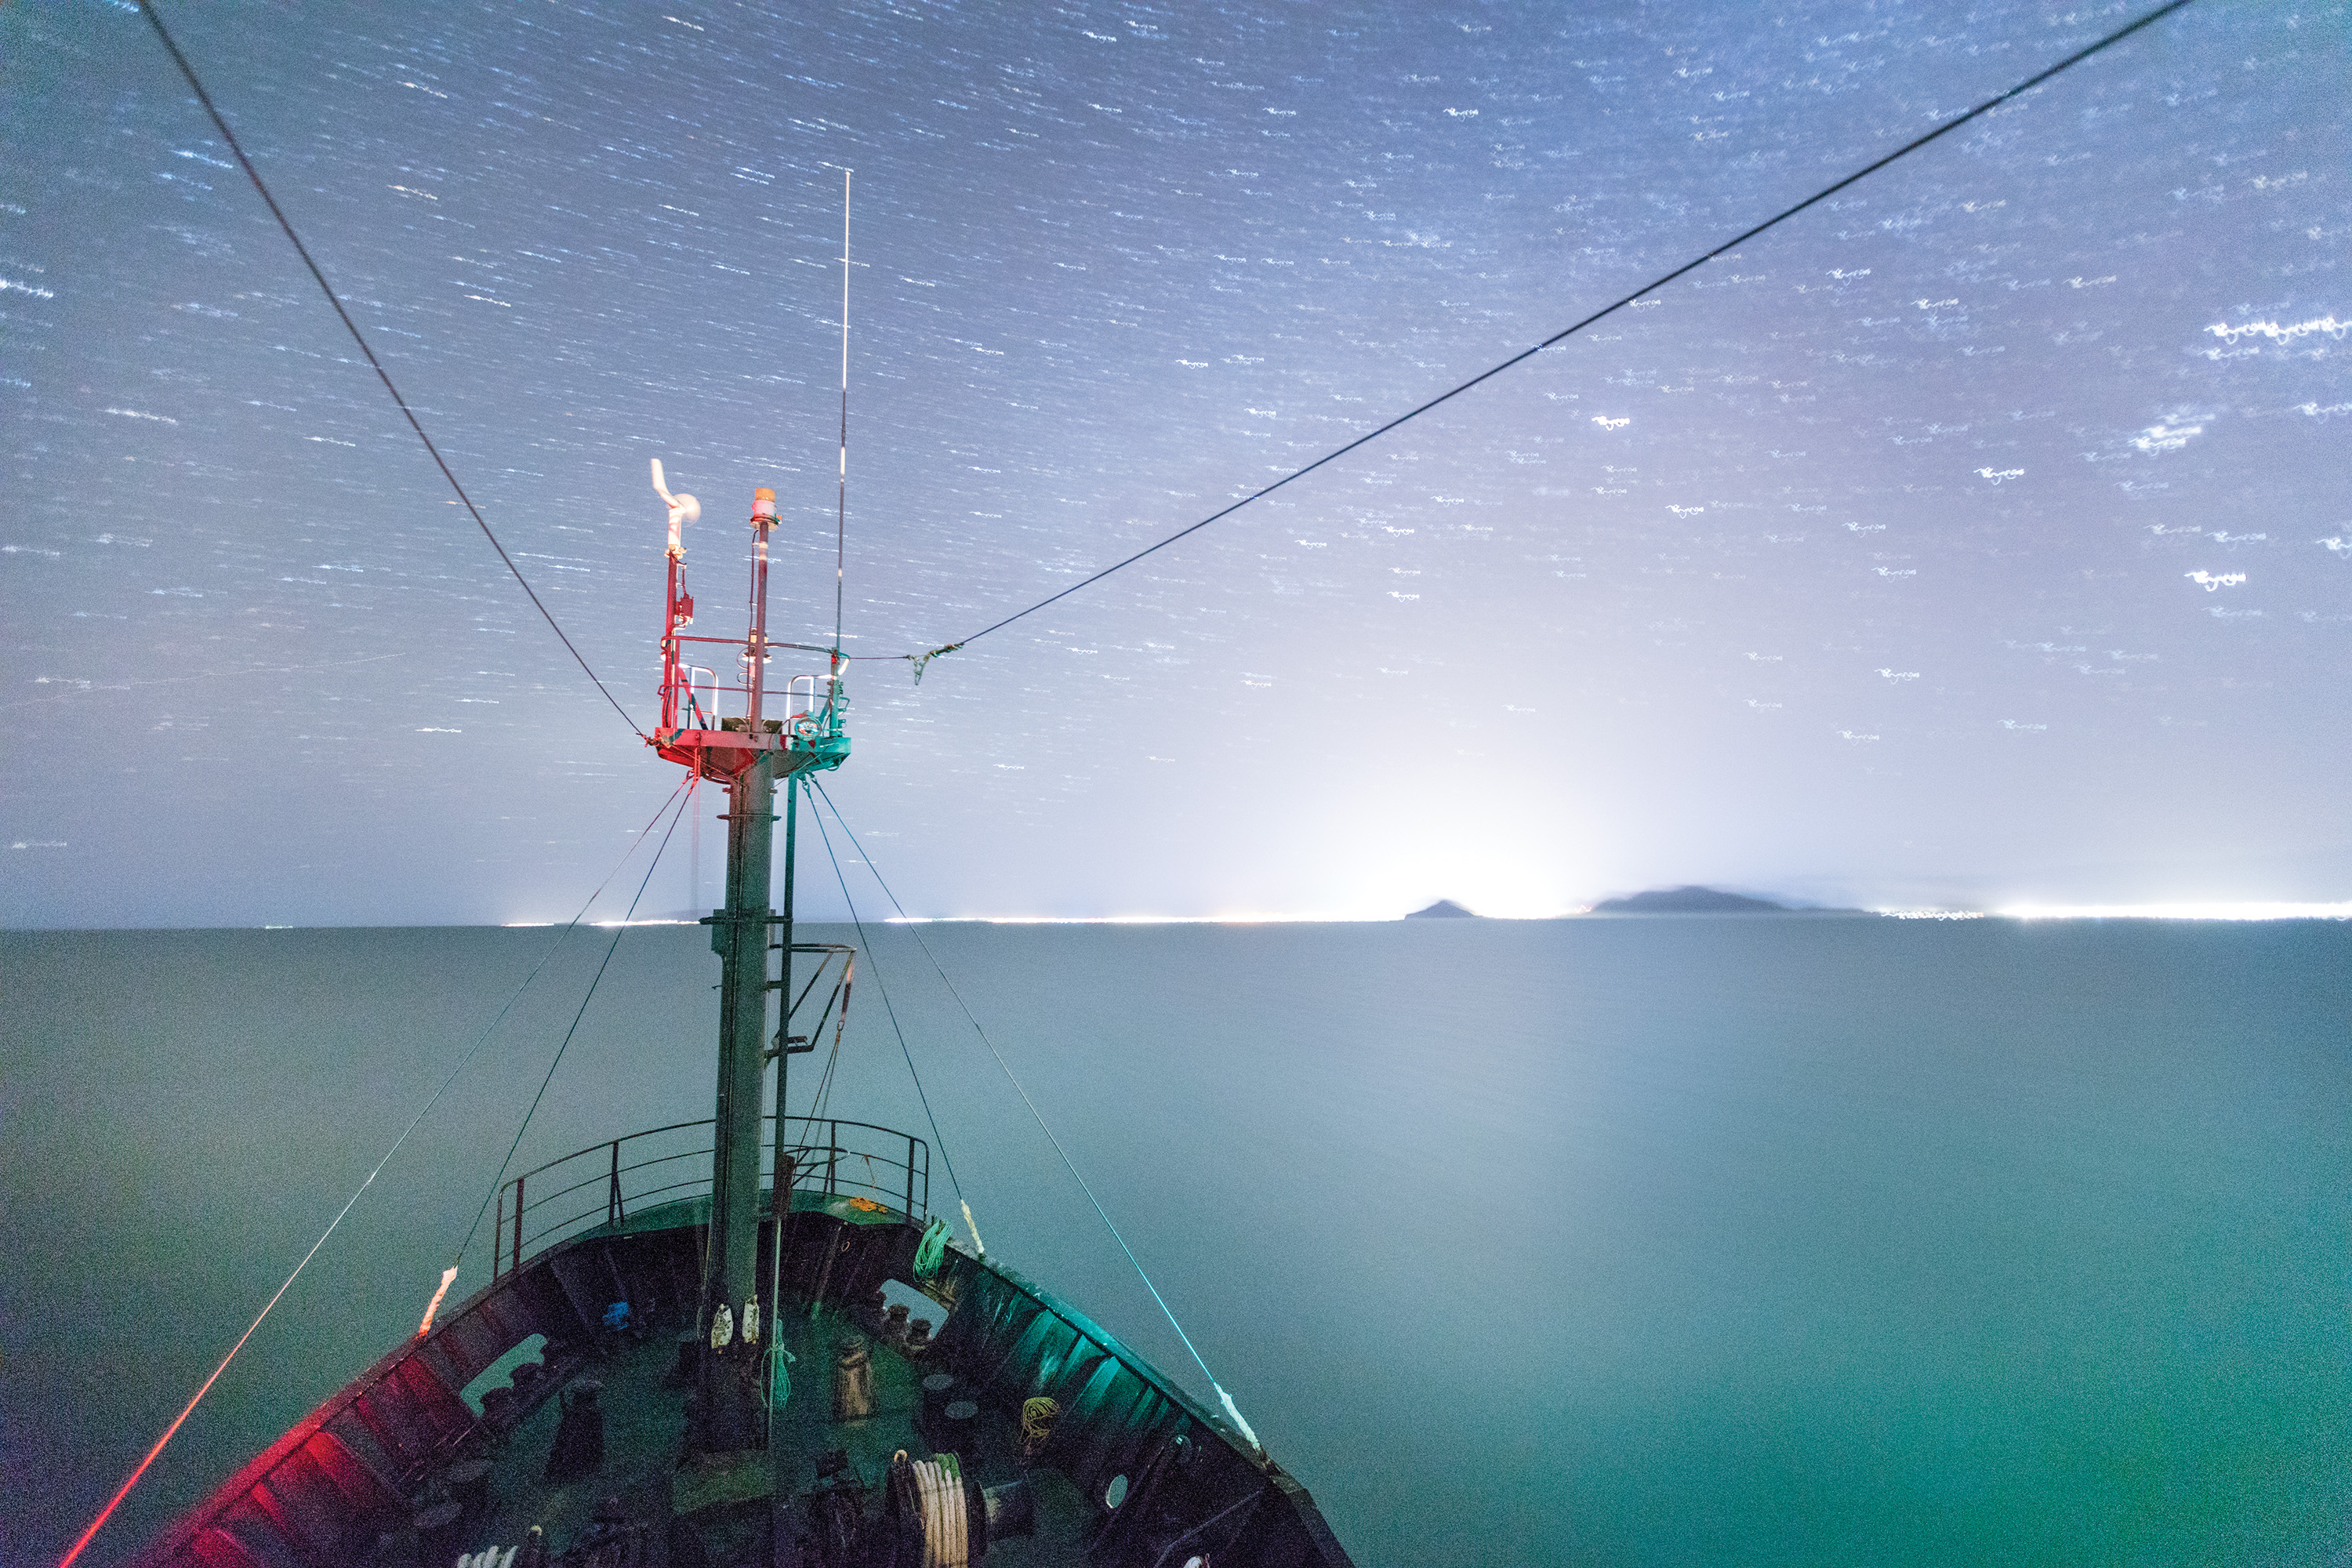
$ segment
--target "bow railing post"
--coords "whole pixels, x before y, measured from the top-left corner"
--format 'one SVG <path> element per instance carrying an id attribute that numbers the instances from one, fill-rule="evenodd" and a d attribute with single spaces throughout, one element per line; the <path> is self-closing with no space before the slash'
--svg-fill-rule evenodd
<path id="1" fill-rule="evenodd" d="M 619 1160 L 620 1140 L 616 1138 L 611 1142 L 607 1224 L 617 1228 L 625 1217 L 621 1186 Z"/>

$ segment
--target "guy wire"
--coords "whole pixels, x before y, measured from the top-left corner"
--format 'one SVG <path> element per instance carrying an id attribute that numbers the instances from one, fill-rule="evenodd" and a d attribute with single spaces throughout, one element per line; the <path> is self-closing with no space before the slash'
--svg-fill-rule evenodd
<path id="1" fill-rule="evenodd" d="M 931 1128 L 952 1186 L 961 1202 L 964 1197 L 943 1139 L 929 1102 L 905 1037 L 888 996 L 887 987 L 879 972 L 879 964 L 854 901 L 847 889 L 845 876 L 823 823 L 822 815 L 813 812 L 813 819 L 816 824 L 855 926 L 858 932 L 860 947 L 866 952 L 875 975 L 875 983 L 899 1043 L 929 1124 Z M 815 782 L 813 778 L 810 784 L 814 787 Z"/>
<path id="2" fill-rule="evenodd" d="M 673 814 L 646 871 L 602 960 L 529 1108 L 460 1246 L 454 1266 L 460 1266 L 481 1219 L 502 1184 L 503 1177 L 572 1041 L 623 936 L 630 928 L 630 922 L 684 810 Z"/>
<path id="3" fill-rule="evenodd" d="M 139 5 L 223 139 L 363 356 L 444 477 L 512 576 L 583 670 L 628 726 L 643 739 L 645 733 L 593 670 L 532 587 L 471 499 L 347 310 L 251 162 L 190 64 L 171 36 L 152 0 L 140 0 Z"/>
<path id="4" fill-rule="evenodd" d="M 913 663 L 919 674 L 929 659 L 956 650 L 1054 604 L 1222 520 L 1554 346 L 1765 232 L 2185 6 L 2191 0 L 2169 0 L 2161 5 L 1719 245 L 1569 326 L 1176 532 L 959 640 L 917 654 L 892 656 Z"/>
<path id="5" fill-rule="evenodd" d="M 918 924 L 912 921 L 819 781 L 810 780 L 812 784 L 899 915 L 978 1036 L 1108 1229 L 1234 1422 L 1254 1447 L 1259 1447 L 1255 1435 L 1213 1373 L 1118 1229 L 1025 1090 L 923 940 Z M 816 817 L 824 833 L 822 815 Z"/>

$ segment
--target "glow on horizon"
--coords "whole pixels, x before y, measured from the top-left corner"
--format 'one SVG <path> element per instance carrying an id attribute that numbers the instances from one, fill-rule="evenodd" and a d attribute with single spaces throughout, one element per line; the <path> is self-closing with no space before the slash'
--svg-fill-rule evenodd
<path id="1" fill-rule="evenodd" d="M 2074 919 L 2141 919 L 2214 921 L 2352 920 L 2352 900 L 2334 902 L 2252 901 L 2210 901 L 2123 904 L 2069 905 L 2021 903 L 1995 911 L 2005 917 L 2021 920 Z"/>
<path id="2" fill-rule="evenodd" d="M 984 923 L 1004 925 L 1137 925 L 1198 924 L 1243 925 L 1282 923 L 1381 923 L 1412 918 L 1408 913 L 1383 911 L 1374 912 L 1248 912 L 1203 915 L 1134 914 L 1076 916 L 1009 915 L 890 916 L 877 923 L 895 924 L 948 923 Z M 1477 919 L 1508 921 L 1557 918 L 1591 912 L 1588 906 L 1575 906 L 1549 914 L 1476 915 Z"/>
<path id="3" fill-rule="evenodd" d="M 1394 916 L 1360 914 L 1243 912 L 1203 915 L 1122 914 L 1082 916 L 1018 915 L 887 916 L 881 924 L 952 923 L 984 923 L 1004 925 L 1104 925 L 1336 923 L 1356 922 L 1399 918 Z"/>
<path id="4" fill-rule="evenodd" d="M 605 930 L 625 927 L 633 928 L 655 926 L 698 924 L 699 921 L 680 919 L 676 917 L 653 917 L 645 919 L 625 920 L 607 919 L 580 921 L 509 921 L 499 922 L 501 929 L 541 929 L 575 923 Z"/>

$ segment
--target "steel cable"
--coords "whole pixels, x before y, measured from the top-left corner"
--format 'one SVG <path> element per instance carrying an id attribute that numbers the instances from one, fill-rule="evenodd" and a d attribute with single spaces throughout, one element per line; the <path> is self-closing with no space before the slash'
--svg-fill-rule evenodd
<path id="1" fill-rule="evenodd" d="M 1210 1369 L 1195 1345 L 1055 1134 L 928 946 L 919 931 L 821 784 L 813 779 L 811 784 L 901 918 L 954 1000 L 1076 1182 L 1219 1398 L 1223 1409 L 1253 1447 L 1263 1453 L 1263 1446 Z"/>
<path id="2" fill-rule="evenodd" d="M 454 1267 L 460 1266 L 479 1225 L 503 1181 L 504 1172 L 508 1168 L 579 1027 L 581 1022 L 633 917 L 684 811 L 682 807 L 671 818 L 646 873 L 604 954 L 522 1121 L 462 1242 Z"/>
<path id="3" fill-rule="evenodd" d="M 646 734 L 593 670 L 532 587 L 471 499 L 340 300 L 232 132 L 191 65 L 167 30 L 152 0 L 140 0 L 140 7 L 222 138 L 367 362 L 444 477 L 512 576 L 582 669 L 634 732 Z"/>
<path id="4" fill-rule="evenodd" d="M 1055 603 L 1209 526 L 1371 442 L 1549 349 L 1862 180 L 2038 86 L 2189 4 L 2190 0 L 2172 0 L 1964 112 L 1535 344 L 1502 361 L 1220 510 L 1050 595 L 958 640 L 917 654 L 859 657 L 901 658 L 915 665 L 918 682 L 928 660 L 961 648 Z"/>
<path id="5" fill-rule="evenodd" d="M 942 1162 L 960 1203 L 964 1202 L 964 1195 L 913 1059 L 905 1036 L 889 998 L 877 960 L 870 942 L 824 824 L 822 815 L 812 813 L 859 938 L 859 945 L 867 954 L 877 987 L 907 1063 L 928 1122 L 941 1154 Z M 814 779 L 809 780 L 812 788 L 817 787 Z"/>
<path id="6" fill-rule="evenodd" d="M 413 1117 L 314 1243 L 143 1458 L 60 1560 L 59 1568 L 68 1568 L 150 1468 L 280 1300 L 340 1226 L 380 1173 L 471 1062 L 562 946 L 678 795 L 675 789 L 620 858 L 457 1063 Z"/>

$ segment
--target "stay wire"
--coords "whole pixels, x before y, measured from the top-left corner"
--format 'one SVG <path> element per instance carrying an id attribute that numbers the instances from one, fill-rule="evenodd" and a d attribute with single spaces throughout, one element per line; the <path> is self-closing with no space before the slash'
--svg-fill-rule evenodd
<path id="1" fill-rule="evenodd" d="M 1570 325 L 1185 528 L 1039 601 L 957 641 L 917 654 L 891 656 L 915 664 L 918 680 L 929 659 L 954 651 L 1045 608 L 1220 521 L 1394 430 L 1549 349 L 1873 174 L 2186 6 L 2191 0 L 2170 0 L 2158 7 L 1709 250 Z"/>
<path id="2" fill-rule="evenodd" d="M 646 734 L 589 664 L 532 587 L 457 477 L 333 289 L 236 137 L 194 69 L 171 36 L 152 0 L 140 0 L 140 7 L 223 139 L 358 348 L 458 499 L 512 576 L 588 678 L 629 727 L 642 738 Z"/>
<path id="3" fill-rule="evenodd" d="M 453 1268 L 460 1267 L 482 1218 L 502 1184 L 504 1175 L 581 1024 L 623 936 L 630 928 L 630 921 L 684 813 L 683 806 L 674 814 L 655 851 L 654 857 L 609 945 L 527 1111 L 459 1247 Z"/>
<path id="4" fill-rule="evenodd" d="M 277 1305 L 330 1239 L 384 1168 L 476 1057 L 559 950 L 671 804 L 667 800 L 624 854 L 465 1053 L 408 1122 L 331 1221 L 176 1416 L 61 1559 L 59 1568 L 71 1564 L 120 1506 Z"/>
<path id="5" fill-rule="evenodd" d="M 1034 1103 L 929 949 L 917 923 L 913 922 L 820 782 L 811 779 L 811 785 L 833 816 L 911 933 L 981 1040 L 1022 1100 L 1066 1167 L 1097 1214 L 1230 1415 L 1251 1445 L 1263 1450 L 1251 1428 L 1215 1377 L 1129 1246 Z M 823 834 L 823 817 L 816 817 Z"/>
<path id="6" fill-rule="evenodd" d="M 867 954 L 877 987 L 899 1043 L 929 1124 L 932 1131 L 951 1184 L 961 1204 L 964 1201 L 964 1195 L 913 1059 L 904 1034 L 887 994 L 887 985 L 880 975 L 878 960 L 872 947 L 824 824 L 822 815 L 812 813 L 816 825 L 859 937 L 859 945 Z M 809 781 L 811 787 L 817 787 L 814 779 Z"/>

